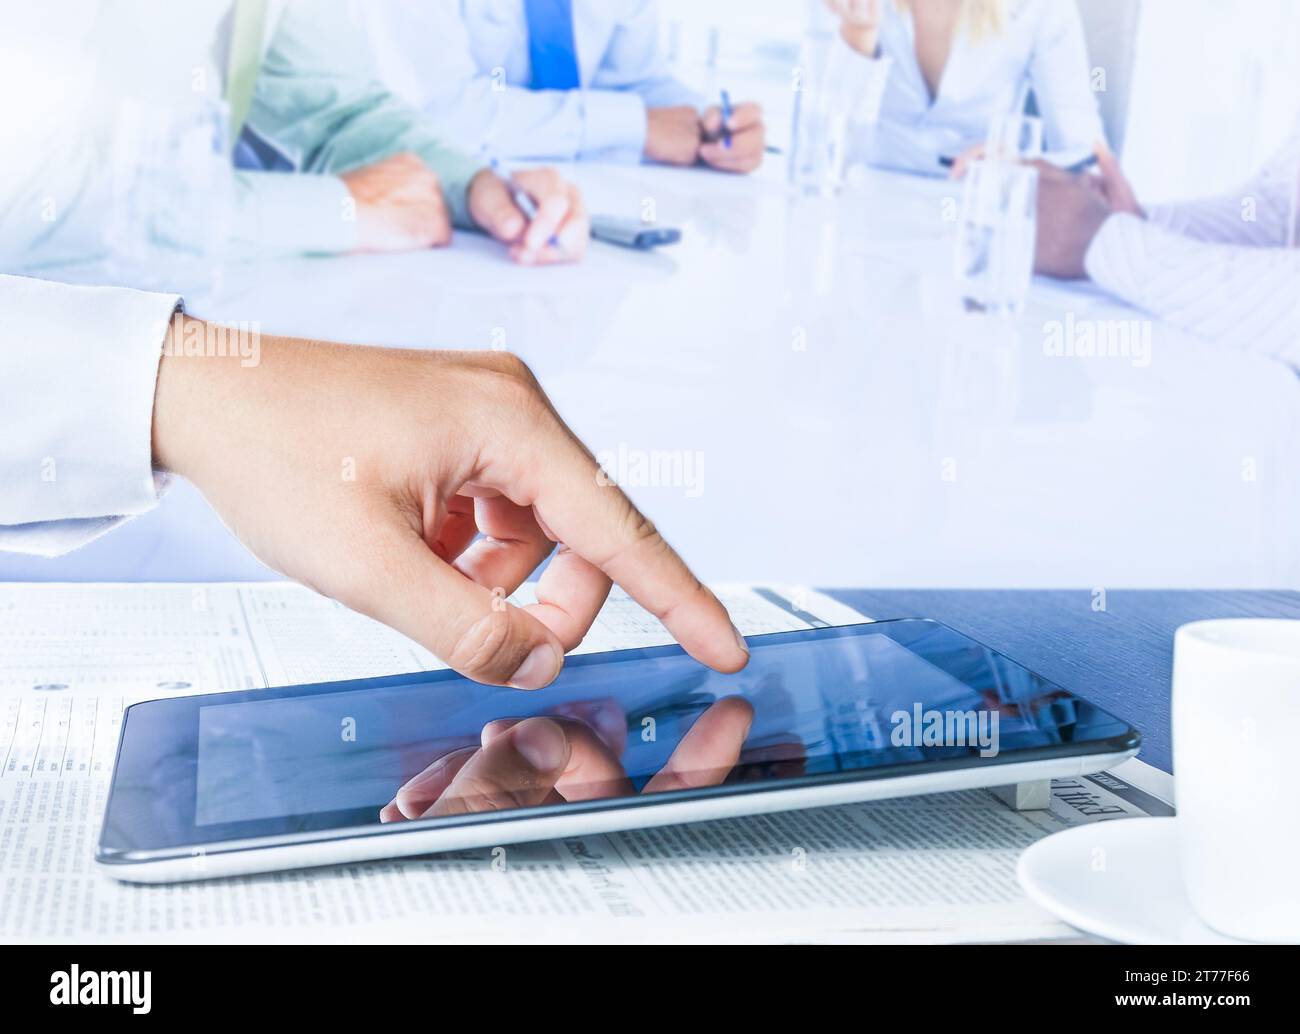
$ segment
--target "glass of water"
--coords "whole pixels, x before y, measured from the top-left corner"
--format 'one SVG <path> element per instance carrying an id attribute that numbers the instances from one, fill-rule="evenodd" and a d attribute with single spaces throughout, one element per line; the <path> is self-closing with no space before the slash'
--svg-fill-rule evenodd
<path id="1" fill-rule="evenodd" d="M 792 85 L 794 104 L 788 171 L 789 182 L 806 193 L 827 197 L 837 195 L 844 183 L 855 97 L 852 77 L 846 76 L 834 58 L 835 51 L 829 38 L 805 37 Z"/>
<path id="2" fill-rule="evenodd" d="M 997 115 L 991 118 L 985 156 L 990 159 L 1012 162 L 1021 161 L 1032 161 L 1043 156 L 1043 123 L 1039 117 L 1013 112 L 1003 115 Z"/>
<path id="3" fill-rule="evenodd" d="M 790 160 L 790 182 L 806 192 L 822 196 L 833 196 L 839 192 L 844 182 L 849 131 L 849 121 L 847 115 L 833 111 L 824 103 L 825 95 L 810 91 L 800 91 L 795 98 L 795 113 Z"/>
<path id="4" fill-rule="evenodd" d="M 955 268 L 966 310 L 1016 317 L 1023 313 L 1032 276 L 1036 239 L 1036 217 L 1038 170 L 1031 166 L 993 159 L 972 162 L 966 177 L 964 198 L 956 245 Z"/>

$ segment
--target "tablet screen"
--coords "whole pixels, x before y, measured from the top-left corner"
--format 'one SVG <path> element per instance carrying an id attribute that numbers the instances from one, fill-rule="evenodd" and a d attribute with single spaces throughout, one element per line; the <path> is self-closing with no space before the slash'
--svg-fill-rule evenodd
<path id="1" fill-rule="evenodd" d="M 478 815 L 527 807 L 561 807 L 668 792 L 742 792 L 780 781 L 810 782 L 948 764 L 993 765 L 1037 755 L 1125 750 L 1128 725 L 944 625 L 923 621 L 899 621 L 756 637 L 747 669 L 733 676 L 713 673 L 673 646 L 572 658 L 553 686 L 535 693 L 481 686 L 446 671 L 330 685 L 190 697 L 138 705 L 129 711 L 105 831 L 133 845 L 154 847 L 411 819 Z M 545 717 L 561 732 L 567 754 L 561 771 L 540 781 L 512 741 L 529 718 Z"/>

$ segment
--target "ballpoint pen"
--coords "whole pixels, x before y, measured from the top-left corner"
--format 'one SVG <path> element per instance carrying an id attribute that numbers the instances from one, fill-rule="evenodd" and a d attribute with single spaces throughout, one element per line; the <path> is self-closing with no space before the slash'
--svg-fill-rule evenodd
<path id="1" fill-rule="evenodd" d="M 1095 154 L 1067 166 L 1061 166 L 1062 171 L 1073 174 L 1081 173 L 1096 165 L 1098 160 Z M 952 168 L 955 164 L 956 160 L 953 156 L 941 155 L 938 160 L 941 167 Z"/>
<path id="2" fill-rule="evenodd" d="M 515 204 L 530 222 L 536 221 L 539 213 L 536 203 L 528 193 L 501 164 L 497 158 L 493 157 L 489 162 L 490 168 L 506 185 Z M 558 250 L 563 250 L 558 235 L 552 235 L 547 243 Z"/>
<path id="3" fill-rule="evenodd" d="M 733 110 L 728 90 L 722 89 L 721 94 L 722 128 L 722 140 L 724 148 L 731 149 L 732 145 L 732 134 L 729 125 L 733 115 Z"/>

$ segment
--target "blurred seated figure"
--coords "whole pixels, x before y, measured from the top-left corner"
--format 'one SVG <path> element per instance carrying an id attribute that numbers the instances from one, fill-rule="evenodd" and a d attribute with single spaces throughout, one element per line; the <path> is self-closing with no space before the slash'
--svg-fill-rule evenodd
<path id="1" fill-rule="evenodd" d="M 826 0 L 827 7 L 839 20 L 839 38 L 851 53 L 836 58 L 847 73 L 867 82 L 860 92 L 878 100 L 879 110 L 863 117 L 873 127 L 863 138 L 861 158 L 870 164 L 933 175 L 943 175 L 949 162 L 957 175 L 982 148 L 992 120 L 1022 106 L 1031 92 L 1043 122 L 1043 148 L 1052 160 L 1066 165 L 1087 157 L 1105 134 L 1093 93 L 1082 23 L 1073 0 Z"/>
<path id="2" fill-rule="evenodd" d="M 1251 181 L 1218 197 L 1177 204 L 1142 206 L 1113 156 L 1101 150 L 1098 175 L 1047 174 L 1040 180 L 1036 267 L 1039 272 L 1063 278 L 1089 278 L 1117 297 L 1187 331 L 1239 349 L 1264 353 L 1300 368 L 1300 162 L 1300 122 L 1291 137 Z"/>
<path id="3" fill-rule="evenodd" d="M 512 159 L 650 161 L 686 166 L 701 162 L 724 171 L 747 173 L 760 166 L 766 149 L 762 111 L 755 103 L 736 104 L 725 127 L 722 105 L 703 99 L 672 76 L 660 45 L 660 13 L 656 0 L 438 0 L 432 3 L 410 3 L 403 0 L 353 0 L 355 14 L 365 22 L 372 54 L 387 86 L 425 113 L 439 133 L 466 149 Z"/>
<path id="4" fill-rule="evenodd" d="M 448 244 L 454 227 L 482 230 L 508 244 L 513 258 L 527 263 L 578 257 L 584 252 L 589 230 L 577 191 L 551 170 L 520 172 L 517 184 L 534 197 L 538 218 L 533 220 L 515 204 L 518 192 L 476 158 L 442 142 L 419 113 L 388 92 L 355 56 L 354 29 L 343 0 L 201 0 L 169 5 L 142 0 L 52 0 L 36 9 L 10 12 L 0 46 L 0 87 L 11 100 L 0 111 L 0 129 L 8 143 L 5 183 L 0 187 L 0 252 L 11 271 L 84 260 L 113 249 L 109 217 L 127 206 L 153 206 L 166 213 L 167 226 L 156 235 L 179 247 L 216 233 L 210 216 L 219 206 L 214 158 L 223 163 L 231 200 L 225 233 L 237 247 L 257 255 L 413 250 Z M 57 83 L 59 89 L 23 90 L 32 82 Z"/>

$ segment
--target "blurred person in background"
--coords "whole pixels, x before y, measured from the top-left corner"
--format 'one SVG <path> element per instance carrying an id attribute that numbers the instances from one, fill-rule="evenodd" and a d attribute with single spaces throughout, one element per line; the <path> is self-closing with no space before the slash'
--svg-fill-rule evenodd
<path id="1" fill-rule="evenodd" d="M 387 86 L 425 113 L 439 133 L 466 149 L 514 159 L 648 161 L 684 166 L 700 163 L 728 172 L 747 173 L 759 167 L 766 151 L 762 108 L 752 103 L 735 104 L 725 128 L 722 107 L 699 96 L 672 76 L 660 44 L 660 15 L 656 0 L 440 0 L 434 3 L 409 3 L 402 0 L 353 0 L 355 12 L 365 23 L 372 54 Z"/>
<path id="2" fill-rule="evenodd" d="M 992 121 L 1033 97 L 1043 124 L 1043 147 L 1050 160 L 1066 165 L 1088 157 L 1104 134 L 1091 80 L 1082 22 L 1073 0 L 824 0 L 831 13 L 839 19 L 839 38 L 850 53 L 837 56 L 848 72 L 866 80 L 863 92 L 881 99 L 871 130 L 860 143 L 860 158 L 870 164 L 931 175 L 961 175 L 969 162 L 981 154 Z"/>
<path id="3" fill-rule="evenodd" d="M 1186 331 L 1236 348 L 1271 355 L 1300 370 L 1300 136 L 1300 121 L 1288 140 L 1252 180 L 1215 198 L 1162 205 L 1142 205 L 1113 155 L 1099 149 L 1099 174 L 1074 176 L 1061 172 L 1043 174 L 1039 186 L 1036 270 L 1063 279 L 1089 278 L 1119 298 Z"/>
<path id="4" fill-rule="evenodd" d="M 143 140 L 166 131 L 166 119 L 202 112 L 216 113 L 235 172 L 229 234 L 235 245 L 257 255 L 424 249 L 450 243 L 454 227 L 481 230 L 505 243 L 516 261 L 532 263 L 575 259 L 584 253 L 590 230 L 578 191 L 551 169 L 521 171 L 515 179 L 536 202 L 536 220 L 521 212 L 512 189 L 481 161 L 441 141 L 420 114 L 386 90 L 355 56 L 354 31 L 344 0 L 195 0 L 180 5 L 139 0 L 54 0 L 38 7 L 7 13 L 6 37 L 0 41 L 0 86 L 8 96 L 0 121 L 11 144 L 4 185 L 0 185 L 0 254 L 9 270 L 87 259 L 112 248 L 104 229 L 143 158 L 133 151 L 132 127 Z M 170 173 L 181 191 L 195 186 L 180 167 L 152 170 L 156 182 L 131 188 L 138 204 Z M 206 199 L 200 198 L 175 216 L 174 238 L 197 232 Z M 26 91 L 31 81 L 59 84 L 60 90 Z"/>

